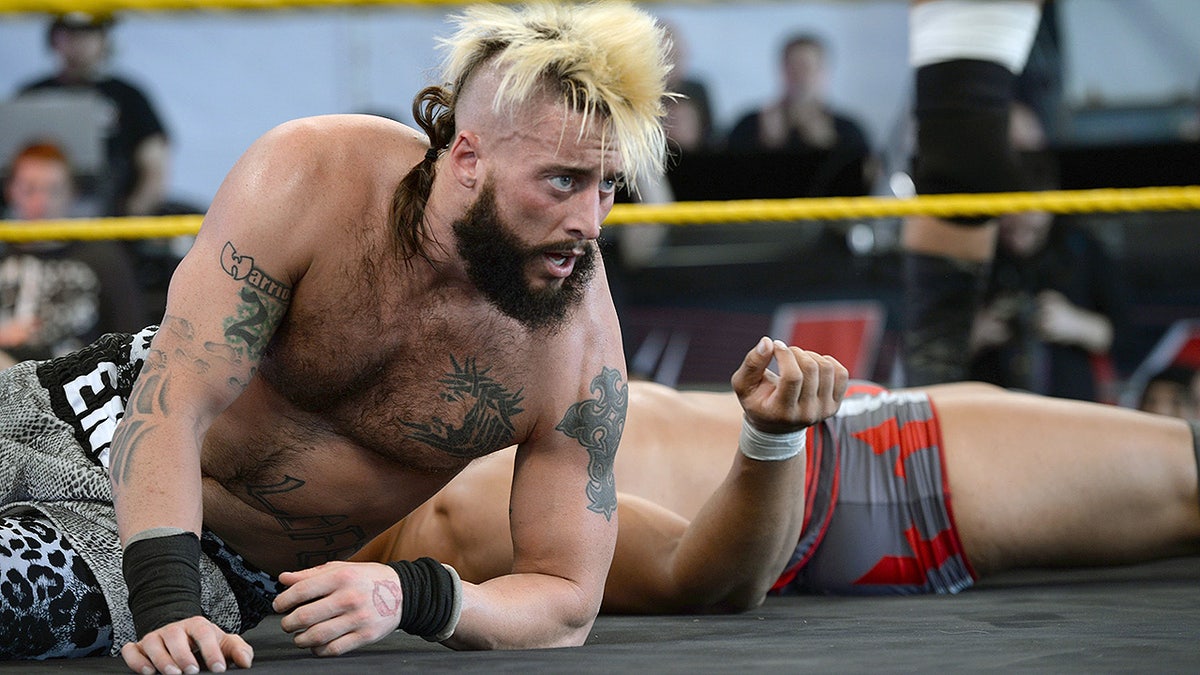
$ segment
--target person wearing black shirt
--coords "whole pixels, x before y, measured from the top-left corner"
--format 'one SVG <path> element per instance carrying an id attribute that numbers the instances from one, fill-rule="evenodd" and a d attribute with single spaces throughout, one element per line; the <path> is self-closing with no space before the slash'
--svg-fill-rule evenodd
<path id="1" fill-rule="evenodd" d="M 22 85 L 18 96 L 61 93 L 94 93 L 111 109 L 110 126 L 106 131 L 106 170 L 92 191 L 102 215 L 120 216 L 153 214 L 164 200 L 169 156 L 169 138 L 161 119 L 145 94 L 134 84 L 105 72 L 104 67 L 110 50 L 109 31 L 113 23 L 112 17 L 75 12 L 56 17 L 48 29 L 47 39 L 59 62 L 58 70 L 53 75 Z"/>

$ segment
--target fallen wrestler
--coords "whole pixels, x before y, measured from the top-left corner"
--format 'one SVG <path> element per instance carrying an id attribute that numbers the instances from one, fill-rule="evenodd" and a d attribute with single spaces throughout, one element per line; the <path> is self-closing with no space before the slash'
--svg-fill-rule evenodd
<path id="1" fill-rule="evenodd" d="M 241 634 L 275 611 L 297 646 L 335 656 L 402 630 L 464 650 L 581 645 L 595 620 L 617 533 L 613 463 L 624 421 L 627 388 L 618 322 L 596 243 L 619 186 L 661 171 L 667 150 L 663 125 L 668 43 L 653 17 L 625 2 L 470 6 L 455 16 L 440 82 L 414 97 L 415 129 L 372 115 L 334 115 L 287 122 L 251 144 L 220 186 L 192 247 L 174 274 L 162 324 L 133 335 L 109 335 L 83 350 L 48 361 L 19 363 L 0 373 L 0 657 L 38 658 L 120 654 L 133 672 L 177 673 L 251 666 L 253 651 Z M 463 583 L 451 567 L 429 558 L 389 564 L 337 564 L 435 493 L 474 459 L 517 445 L 512 479 L 510 572 L 480 584 Z"/>
<path id="2" fill-rule="evenodd" d="M 760 604 L 768 592 L 852 594 L 951 593 L 967 589 L 981 577 L 1012 568 L 1113 565 L 1200 551 L 1200 508 L 1194 428 L 1183 420 L 1109 406 L 1014 393 L 985 384 L 965 383 L 891 392 L 853 381 L 836 414 L 809 429 L 804 450 L 786 460 L 766 461 L 748 458 L 742 419 L 755 415 L 754 404 L 729 393 L 681 392 L 651 383 L 631 382 L 627 423 L 616 467 L 620 524 L 616 552 L 605 589 L 603 611 L 618 613 L 737 612 Z M 477 582 L 509 571 L 512 553 L 502 514 L 508 497 L 511 453 L 503 453 L 472 466 L 435 497 L 360 552 L 356 559 L 390 560 L 428 554 L 452 562 L 464 577 Z M 753 350 L 733 378 L 735 391 L 756 365 Z M 819 357 L 798 351 L 799 362 Z"/>

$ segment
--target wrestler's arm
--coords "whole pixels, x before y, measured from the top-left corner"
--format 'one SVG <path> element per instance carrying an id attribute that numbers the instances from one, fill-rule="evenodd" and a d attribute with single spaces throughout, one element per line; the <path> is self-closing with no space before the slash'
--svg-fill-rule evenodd
<path id="1" fill-rule="evenodd" d="M 555 395 L 555 411 L 516 452 L 509 517 L 513 546 L 512 572 L 478 584 L 464 584 L 463 616 L 447 646 L 459 649 L 557 647 L 583 644 L 598 613 L 617 534 L 616 494 L 612 467 L 625 422 L 628 390 L 618 338 L 588 345 L 585 356 L 547 354 L 550 363 L 582 362 L 581 378 L 574 378 L 579 384 L 566 395 Z M 604 327 L 606 335 L 619 335 L 614 314 Z"/>
<path id="2" fill-rule="evenodd" d="M 290 291 L 309 263 L 298 223 L 305 222 L 302 178 L 298 179 L 299 134 L 294 130 L 271 132 L 254 144 L 236 164 L 217 193 L 194 244 L 172 278 L 165 315 L 142 370 L 113 443 L 111 474 L 119 531 L 127 550 L 148 533 L 199 533 L 202 521 L 201 443 L 212 421 L 244 390 L 257 367 L 263 350 L 287 309 Z M 251 651 L 240 637 L 226 635 L 201 616 L 161 626 L 121 650 L 131 669 L 197 666 L 192 648 L 199 649 L 208 667 L 226 666 L 226 657 L 248 667 Z"/>
<path id="3" fill-rule="evenodd" d="M 621 495 L 621 530 L 605 593 L 604 611 L 619 613 L 738 612 L 759 605 L 785 566 L 796 545 L 803 520 L 806 461 L 803 453 L 781 461 L 754 460 L 736 451 L 728 475 L 691 522 L 653 502 L 630 495 Z M 803 429 L 835 413 L 846 390 L 848 371 L 833 358 L 763 339 L 747 356 L 731 380 L 749 422 L 759 430 L 784 433 Z M 672 455 L 678 463 L 688 461 L 687 450 L 680 448 Z M 773 357 L 778 365 L 778 373 L 766 369 Z M 631 444 L 626 451 L 637 452 Z"/>

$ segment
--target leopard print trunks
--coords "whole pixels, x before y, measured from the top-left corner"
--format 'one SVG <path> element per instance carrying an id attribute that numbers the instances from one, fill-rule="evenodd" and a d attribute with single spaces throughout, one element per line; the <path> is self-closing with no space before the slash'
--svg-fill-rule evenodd
<path id="1" fill-rule="evenodd" d="M 106 335 L 91 346 L 51 361 L 21 363 L 0 372 L 0 625 L 0 658 L 37 658 L 119 652 L 120 646 L 136 639 L 121 567 L 121 550 L 107 469 L 110 441 L 155 331 L 155 326 L 134 335 Z M 271 612 L 271 600 L 282 589 L 274 579 L 251 566 L 212 533 L 204 530 L 201 539 L 202 606 L 207 617 L 227 632 L 243 633 Z M 34 636 L 39 631 L 53 631 L 53 635 Z M 17 654 L 16 645 L 29 646 Z"/>

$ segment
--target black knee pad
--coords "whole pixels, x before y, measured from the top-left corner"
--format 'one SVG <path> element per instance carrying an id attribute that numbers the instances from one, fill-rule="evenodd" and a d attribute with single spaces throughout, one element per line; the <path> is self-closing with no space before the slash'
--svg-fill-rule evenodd
<path id="1" fill-rule="evenodd" d="M 914 160 L 914 181 L 919 194 L 1006 192 L 1020 189 L 1016 158 L 1009 141 L 1009 116 L 1014 94 L 1015 76 L 1009 69 L 998 63 L 980 60 L 960 59 L 919 67 L 916 76 L 917 151 Z M 949 219 L 964 224 L 982 224 L 989 217 L 964 217 Z"/>
<path id="2" fill-rule="evenodd" d="M 929 255 L 910 253 L 904 257 L 903 273 L 904 285 L 903 308 L 903 360 L 906 386 L 922 386 L 963 380 L 966 375 L 969 356 L 968 344 L 973 320 L 984 293 L 987 277 L 987 264 Z"/>

